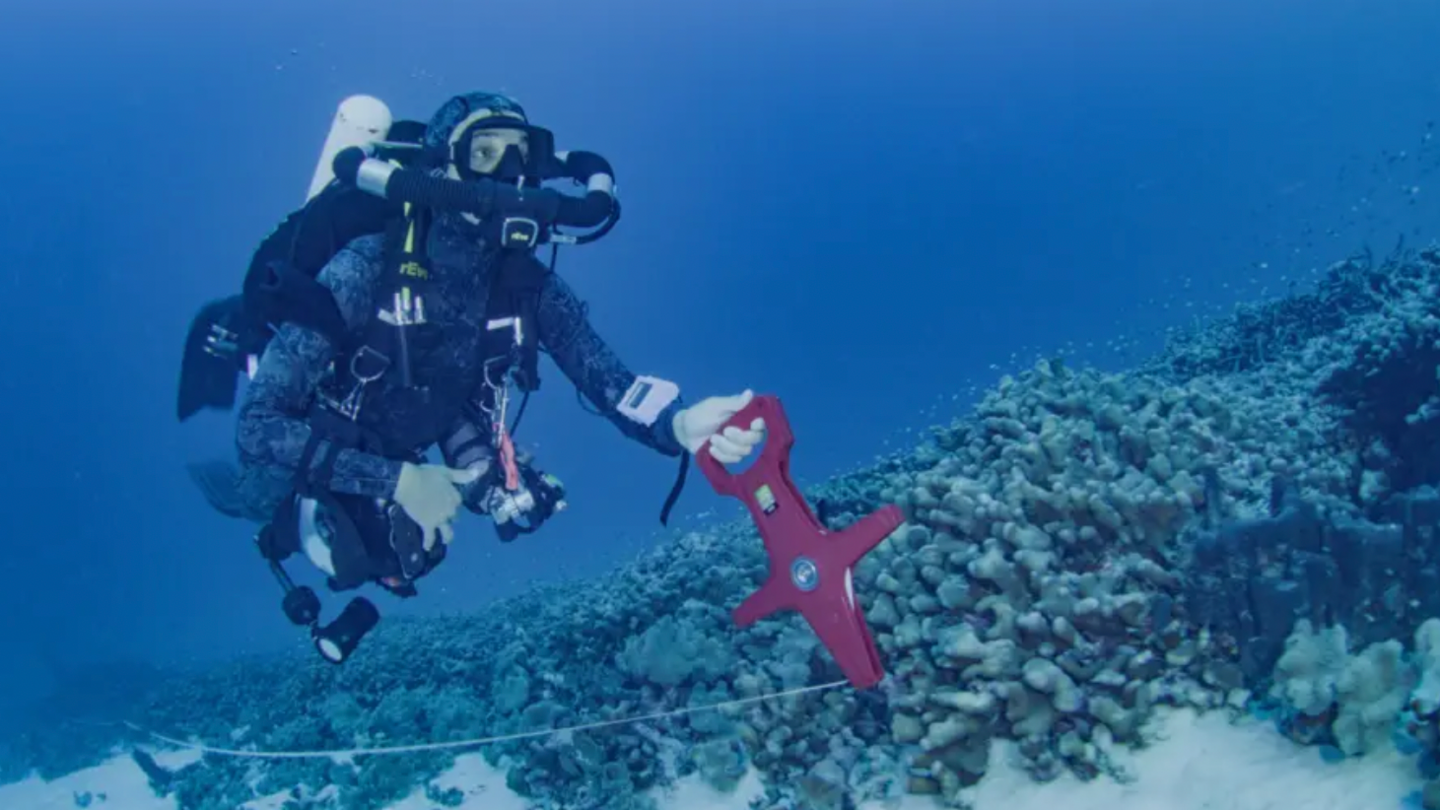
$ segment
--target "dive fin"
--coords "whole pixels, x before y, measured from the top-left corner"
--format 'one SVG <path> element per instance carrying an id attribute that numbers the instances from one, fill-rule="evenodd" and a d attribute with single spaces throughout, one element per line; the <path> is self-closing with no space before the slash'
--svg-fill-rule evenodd
<path id="1" fill-rule="evenodd" d="M 220 513 L 230 517 L 245 519 L 246 513 L 239 492 L 239 472 L 237 467 L 230 462 L 218 460 L 187 464 L 187 470 L 191 478 L 200 489 L 209 504 Z"/>

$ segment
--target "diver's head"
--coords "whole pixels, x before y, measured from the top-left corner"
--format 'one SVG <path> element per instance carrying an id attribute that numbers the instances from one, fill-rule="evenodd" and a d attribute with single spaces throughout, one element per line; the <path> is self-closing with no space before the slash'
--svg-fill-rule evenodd
<path id="1" fill-rule="evenodd" d="M 457 179 L 472 179 L 483 177 L 510 182 L 526 178 L 537 181 L 547 159 L 553 156 L 553 139 L 547 130 L 530 125 L 522 106 L 510 97 L 498 93 L 476 92 L 453 97 L 438 110 L 427 126 L 426 147 L 444 153 L 448 159 L 448 174 Z"/>

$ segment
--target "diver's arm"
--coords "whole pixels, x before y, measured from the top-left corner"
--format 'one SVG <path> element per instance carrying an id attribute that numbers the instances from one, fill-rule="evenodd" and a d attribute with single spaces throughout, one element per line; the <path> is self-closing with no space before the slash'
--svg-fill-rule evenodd
<path id="1" fill-rule="evenodd" d="M 685 452 L 675 435 L 673 424 L 674 417 L 683 407 L 678 395 L 664 407 L 648 425 L 633 419 L 621 412 L 618 406 L 637 382 L 637 378 L 604 342 L 590 324 L 583 303 L 574 292 L 558 275 L 550 273 L 541 292 L 537 315 L 538 338 L 561 370 L 599 411 L 626 435 L 668 456 L 678 456 Z"/>
<path id="2" fill-rule="evenodd" d="M 314 330 L 287 322 L 278 329 L 259 361 L 254 376 L 240 404 L 237 425 L 237 444 L 242 465 L 280 468 L 292 472 L 298 469 L 312 432 L 306 415 L 317 387 L 336 353 L 329 339 Z M 335 255 L 320 272 L 316 279 L 332 293 L 344 321 L 353 330 L 370 317 L 377 280 L 383 267 L 380 237 L 367 236 L 353 241 Z M 329 453 L 321 443 L 304 478 L 308 483 L 338 492 L 375 497 L 391 497 L 403 463 L 353 449 L 340 449 L 334 456 L 334 463 L 328 476 L 314 463 Z"/>

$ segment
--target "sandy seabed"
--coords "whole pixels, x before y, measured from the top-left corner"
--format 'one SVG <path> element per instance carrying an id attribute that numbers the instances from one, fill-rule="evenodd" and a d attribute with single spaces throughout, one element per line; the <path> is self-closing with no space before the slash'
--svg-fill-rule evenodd
<path id="1" fill-rule="evenodd" d="M 1323 762 L 1316 749 L 1296 746 L 1262 722 L 1247 720 L 1236 725 L 1220 711 L 1200 716 L 1184 710 L 1160 715 L 1156 721 L 1157 743 L 1143 750 L 1129 753 L 1126 765 L 1135 780 L 1122 784 L 1106 777 L 1083 783 L 1069 776 L 1041 785 L 1009 765 L 1005 746 L 995 747 L 990 773 L 971 793 L 976 810 L 1400 810 L 1422 785 L 1413 760 L 1394 752 L 1335 763 Z M 176 810 L 174 800 L 156 797 L 131 757 L 119 755 L 105 763 L 46 783 L 37 777 L 0 787 L 0 807 L 18 810 L 74 810 L 79 795 L 92 794 L 91 810 Z M 504 777 L 477 754 L 464 754 L 435 783 L 440 789 L 459 788 L 466 795 L 461 810 L 525 810 L 528 802 L 506 788 Z M 731 794 L 720 795 L 692 777 L 658 795 L 663 810 L 745 810 L 762 787 L 753 773 Z M 862 810 L 932 810 L 940 805 L 926 797 L 909 797 L 897 803 L 868 802 Z M 389 810 L 430 810 L 434 806 L 419 791 Z M 172 768 L 195 758 L 191 751 L 156 753 L 158 763 Z M 249 802 L 243 810 L 279 810 L 283 795 Z"/>

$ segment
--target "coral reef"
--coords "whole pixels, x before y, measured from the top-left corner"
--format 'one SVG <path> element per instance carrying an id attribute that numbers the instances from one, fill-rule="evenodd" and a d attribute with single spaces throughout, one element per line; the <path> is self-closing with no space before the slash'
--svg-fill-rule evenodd
<path id="1" fill-rule="evenodd" d="M 1129 779 L 1125 749 L 1148 744 L 1148 720 L 1165 705 L 1271 717 L 1280 731 L 1333 757 L 1363 756 L 1390 745 L 1415 756 L 1425 778 L 1440 779 L 1440 515 L 1440 312 L 1440 252 L 1429 249 L 1376 263 L 1363 256 L 1332 266 L 1314 292 L 1255 307 L 1175 339 L 1160 357 L 1127 373 L 1107 374 L 1046 360 L 1001 381 L 970 413 L 934 431 L 931 443 L 809 491 L 838 529 L 887 501 L 901 505 L 907 521 L 857 566 L 855 585 L 892 678 L 877 691 L 836 689 L 496 743 L 482 749 L 519 792 L 553 808 L 647 808 L 656 790 L 690 773 L 727 792 L 754 768 L 767 788 L 756 808 L 847 808 L 862 800 L 920 794 L 959 808 L 1005 746 L 1033 776 Z M 689 533 L 598 581 L 545 587 L 474 616 L 388 621 L 345 668 L 291 658 L 244 662 L 198 674 L 171 675 L 125 709 L 144 726 L 258 749 L 325 749 L 509 735 L 754 698 L 840 678 L 834 662 L 793 614 L 737 630 L 727 612 L 764 579 L 767 562 L 753 528 L 741 522 Z M 178 771 L 152 773 L 152 784 L 191 810 L 230 808 L 255 796 L 290 790 L 290 807 L 379 808 L 435 778 L 453 751 L 398 756 L 256 762 L 209 757 Z M 118 739 L 33 730 L 0 753 L 0 773 L 103 757 Z M 1440 807 L 1440 780 L 1420 800 Z"/>

